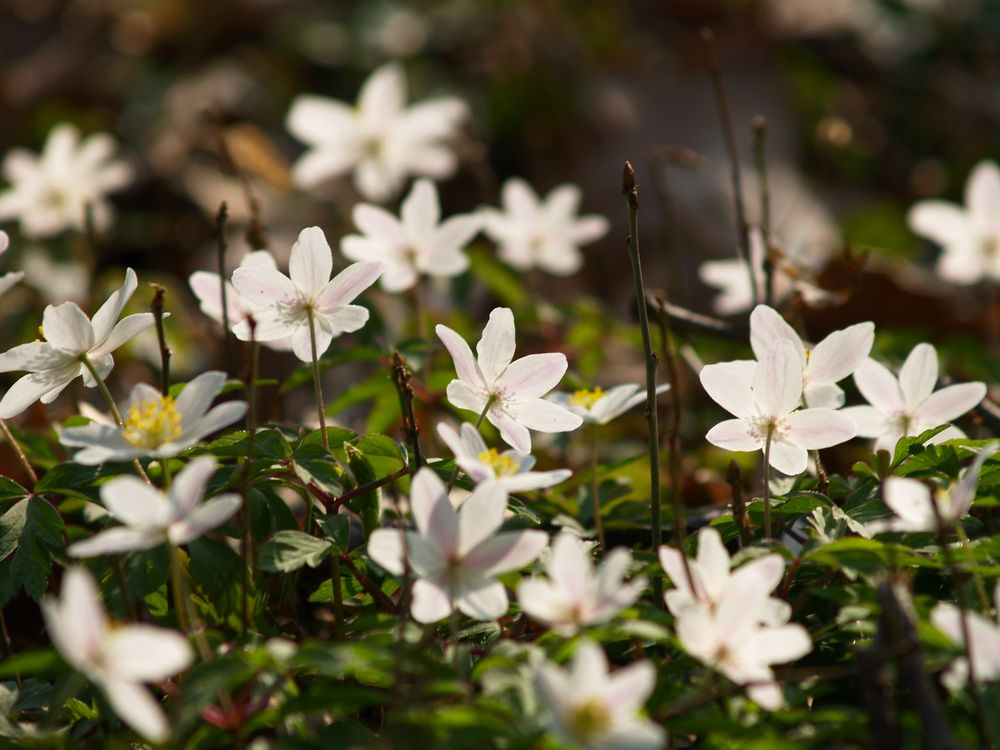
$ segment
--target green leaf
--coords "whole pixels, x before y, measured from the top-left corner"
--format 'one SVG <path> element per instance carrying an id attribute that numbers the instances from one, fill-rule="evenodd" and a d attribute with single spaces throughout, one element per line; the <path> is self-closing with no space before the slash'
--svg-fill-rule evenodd
<path id="1" fill-rule="evenodd" d="M 30 496 L 18 504 L 25 504 L 24 522 L 16 551 L 11 559 L 2 587 L 4 594 L 12 595 L 17 588 L 23 588 L 28 595 L 36 601 L 40 601 L 47 587 L 53 555 L 63 550 L 65 528 L 61 516 L 46 500 L 38 496 Z"/>
<path id="2" fill-rule="evenodd" d="M 0 502 L 22 498 L 28 495 L 28 491 L 16 482 L 6 477 L 0 477 Z"/>
<path id="3" fill-rule="evenodd" d="M 349 543 L 350 517 L 346 514 L 318 516 L 316 520 L 323 532 L 326 538 L 334 544 L 338 552 L 347 552 Z"/>
<path id="4" fill-rule="evenodd" d="M 0 517 L 0 560 L 6 559 L 17 547 L 27 519 L 27 513 L 28 503 L 26 499 L 14 505 Z"/>
<path id="5" fill-rule="evenodd" d="M 266 571 L 277 572 L 291 572 L 306 565 L 315 568 L 334 550 L 334 544 L 326 539 L 320 539 L 298 531 L 278 531 L 260 547 L 259 568 Z"/>

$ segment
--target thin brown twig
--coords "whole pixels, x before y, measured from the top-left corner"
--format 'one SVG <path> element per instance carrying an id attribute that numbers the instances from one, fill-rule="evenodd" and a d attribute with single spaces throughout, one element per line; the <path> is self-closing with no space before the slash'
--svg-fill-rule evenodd
<path id="1" fill-rule="evenodd" d="M 155 329 L 157 337 L 161 361 L 160 386 L 161 393 L 166 397 L 169 392 L 171 351 L 167 344 L 163 322 L 165 316 L 164 307 L 164 299 L 166 290 L 163 286 L 154 283 L 149 285 L 154 289 L 154 295 L 150 305 L 151 311 L 154 317 Z"/>

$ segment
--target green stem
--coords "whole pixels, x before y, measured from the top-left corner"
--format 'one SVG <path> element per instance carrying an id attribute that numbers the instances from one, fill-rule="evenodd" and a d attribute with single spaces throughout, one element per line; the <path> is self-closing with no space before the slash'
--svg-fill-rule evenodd
<path id="1" fill-rule="evenodd" d="M 319 365 L 319 354 L 317 348 L 315 326 L 315 314 L 311 306 L 307 310 L 312 360 L 314 392 L 324 450 L 328 453 L 330 452 L 329 439 L 326 428 L 325 411 L 325 406 L 322 392 L 321 377 Z M 311 518 L 311 513 L 306 514 Z"/>
<path id="2" fill-rule="evenodd" d="M 178 625 L 183 634 L 188 635 L 191 630 L 191 626 L 183 582 L 183 561 L 180 549 L 174 545 L 170 545 L 170 569 L 172 596 L 177 613 Z"/>
<path id="3" fill-rule="evenodd" d="M 331 557 L 331 583 L 333 596 L 335 624 L 334 631 L 335 637 L 340 637 L 343 633 L 344 612 L 343 599 L 343 595 L 341 583 L 341 558 L 339 554 L 333 554 Z"/>
<path id="4" fill-rule="evenodd" d="M 968 559 L 974 583 L 981 608 L 988 618 L 992 610 L 992 606 L 974 553 L 970 546 L 970 542 L 959 520 L 955 520 L 956 531 L 962 547 L 965 551 Z"/>
<path id="5" fill-rule="evenodd" d="M 474 425 L 477 430 L 480 428 L 490 409 L 497 399 L 496 395 L 490 395 L 485 406 L 479 415 Z M 446 491 L 450 492 L 456 482 L 459 472 L 457 464 L 447 484 Z"/>
<path id="6" fill-rule="evenodd" d="M 599 549 L 602 551 L 606 550 L 606 546 L 599 492 L 598 471 L 598 425 L 596 421 L 591 425 L 590 435 L 591 451 L 591 490 L 594 513 L 595 524 L 597 532 Z"/>
<path id="7" fill-rule="evenodd" d="M 0 429 L 13 450 L 32 483 L 32 487 L 38 484 L 39 478 L 28 460 L 24 451 L 20 444 L 10 430 L 5 420 L 0 419 Z"/>
<path id="8" fill-rule="evenodd" d="M 249 318 L 251 334 L 248 383 L 247 440 L 247 454 L 242 473 L 242 486 L 243 502 L 241 510 L 241 534 L 240 545 L 243 564 L 241 594 L 241 625 L 243 637 L 247 635 L 250 619 L 249 594 L 251 583 L 255 575 L 255 551 L 252 545 L 252 536 L 250 507 L 252 466 L 254 458 L 255 436 L 257 415 L 256 410 L 256 382 L 258 373 L 259 345 L 255 338 L 255 319 Z M 307 504 L 311 505 L 312 501 L 307 494 Z"/>
<path id="9" fill-rule="evenodd" d="M 769 424 L 765 441 L 763 467 L 762 466 L 763 484 L 764 525 L 765 539 L 772 540 L 771 508 L 770 507 L 770 487 L 769 483 L 770 471 L 770 451 L 774 428 L 773 424 Z"/>

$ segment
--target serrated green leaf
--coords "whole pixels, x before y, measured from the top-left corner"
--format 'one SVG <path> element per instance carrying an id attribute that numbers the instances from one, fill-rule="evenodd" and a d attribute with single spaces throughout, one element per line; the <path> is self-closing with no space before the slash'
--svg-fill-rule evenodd
<path id="1" fill-rule="evenodd" d="M 272 572 L 291 572 L 306 565 L 315 568 L 334 550 L 334 544 L 326 539 L 321 539 L 298 531 L 286 530 L 277 532 L 260 547 L 259 556 L 259 569 Z"/>
<path id="2" fill-rule="evenodd" d="M 23 588 L 28 595 L 36 601 L 40 601 L 47 587 L 49 573 L 51 569 L 53 555 L 63 549 L 65 528 L 61 516 L 46 500 L 38 496 L 32 496 L 20 502 L 27 504 L 24 524 L 18 546 L 11 561 L 9 584 L 16 588 Z"/>

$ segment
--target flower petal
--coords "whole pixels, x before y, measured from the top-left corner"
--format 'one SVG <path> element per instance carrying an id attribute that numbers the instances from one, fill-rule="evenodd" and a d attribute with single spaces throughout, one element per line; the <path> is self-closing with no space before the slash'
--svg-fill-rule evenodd
<path id="1" fill-rule="evenodd" d="M 476 361 L 468 344 L 457 332 L 439 323 L 435 328 L 436 333 L 452 357 L 458 377 L 466 383 L 478 389 L 485 389 L 485 383 Z"/>
<path id="2" fill-rule="evenodd" d="M 961 207 L 949 202 L 938 200 L 928 200 L 919 202 L 911 208 L 907 216 L 907 222 L 914 233 L 932 240 L 940 245 L 945 246 L 962 241 L 971 233 L 972 227 L 968 214 Z"/>
<path id="3" fill-rule="evenodd" d="M 347 305 L 353 301 L 364 291 L 377 281 L 385 267 L 381 262 L 359 262 L 350 265 L 334 277 L 321 291 L 317 299 L 317 307 L 327 310 Z"/>
<path id="4" fill-rule="evenodd" d="M 578 537 L 567 531 L 562 531 L 552 543 L 546 570 L 549 577 L 568 597 L 571 601 L 578 602 L 583 601 L 593 576 L 593 565 Z"/>
<path id="5" fill-rule="evenodd" d="M 487 414 L 487 420 L 498 429 L 503 440 L 518 452 L 528 454 L 531 450 L 531 439 L 529 431 L 523 424 L 510 415 L 493 408 Z M 449 387 L 450 392 L 452 385 L 461 384 L 453 380 Z"/>
<path id="6" fill-rule="evenodd" d="M 104 340 L 96 345 L 88 355 L 92 361 L 117 349 L 132 339 L 139 333 L 155 324 L 155 318 L 152 313 L 140 313 L 127 316 L 119 321 Z"/>
<path id="7" fill-rule="evenodd" d="M 319 227 L 314 226 L 302 229 L 291 250 L 289 261 L 289 279 L 311 299 L 316 299 L 330 279 L 332 268 L 332 251 L 323 232 Z"/>
<path id="8" fill-rule="evenodd" d="M 787 416 L 785 420 L 785 438 L 795 444 L 810 450 L 826 448 L 845 442 L 857 436 L 857 426 L 851 418 L 836 410 L 821 408 L 810 408 L 797 411 Z"/>
<path id="9" fill-rule="evenodd" d="M 181 520 L 202 501 L 208 483 L 215 472 L 217 465 L 213 456 L 201 456 L 191 461 L 175 478 L 168 488 L 168 495 L 174 510 L 174 520 Z"/>
<path id="10" fill-rule="evenodd" d="M 580 416 L 549 401 L 539 398 L 523 401 L 517 401 L 507 404 L 507 408 L 513 419 L 528 429 L 544 432 L 563 432 L 575 430 L 584 422 Z M 512 447 L 522 452 L 529 452 L 530 448 L 526 451 L 511 443 Z"/>
<path id="11" fill-rule="evenodd" d="M 495 387 L 504 393 L 505 397 L 521 399 L 534 399 L 542 397 L 557 385 L 565 373 L 568 366 L 566 356 L 561 353 L 545 353 L 528 355 L 510 363 L 496 381 Z"/>
<path id="12" fill-rule="evenodd" d="M 423 624 L 427 624 L 439 621 L 451 613 L 452 607 L 447 591 L 442 587 L 427 579 L 419 579 L 414 582 L 412 592 L 411 613 L 415 620 Z"/>
<path id="13" fill-rule="evenodd" d="M 512 311 L 508 308 L 495 308 L 491 313 L 477 346 L 478 364 L 484 380 L 488 386 L 494 384 L 501 373 L 505 370 L 512 360 L 515 348 L 515 325 Z"/>
<path id="14" fill-rule="evenodd" d="M 66 302 L 57 306 L 50 305 L 45 308 L 43 315 L 43 328 L 46 340 L 52 348 L 71 356 L 76 356 L 91 349 L 95 341 L 94 331 L 90 320 L 77 304 L 70 302 Z"/>
<path id="15" fill-rule="evenodd" d="M 488 577 L 519 569 L 536 559 L 548 543 L 548 537 L 544 532 L 535 530 L 502 532 L 480 544 L 463 557 L 462 564 L 463 569 L 474 571 Z"/>
<path id="16" fill-rule="evenodd" d="M 108 671 L 117 677 L 129 681 L 158 681 L 174 675 L 190 666 L 194 659 L 193 651 L 187 639 L 173 630 L 142 624 L 134 624 L 113 629 L 104 639 L 103 648 Z"/>
<path id="17" fill-rule="evenodd" d="M 800 358 L 802 365 L 806 364 L 805 350 L 801 339 L 792 326 L 774 309 L 766 305 L 758 305 L 750 315 L 750 338 L 751 346 L 755 356 L 759 361 L 763 361 L 770 347 L 782 340 L 786 340 L 792 343 Z"/>
<path id="18" fill-rule="evenodd" d="M 164 743 L 169 738 L 170 727 L 166 716 L 158 703 L 144 686 L 135 682 L 110 677 L 101 683 L 101 687 L 116 715 L 147 740 L 156 744 Z"/>
<path id="19" fill-rule="evenodd" d="M 917 480 L 903 477 L 888 477 L 883 484 L 882 498 L 885 504 L 894 514 L 904 521 L 911 530 L 923 529 L 929 531 L 937 528 L 936 517 L 931 505 L 934 501 L 930 489 Z"/>
<path id="20" fill-rule="evenodd" d="M 119 476 L 109 481 L 100 487 L 100 494 L 103 504 L 116 519 L 129 526 L 141 530 L 164 529 L 172 515 L 170 504 L 162 493 L 136 477 L 132 476 Z"/>
<path id="21" fill-rule="evenodd" d="M 86 558 L 119 554 L 132 551 L 150 549 L 163 543 L 166 539 L 164 534 L 159 530 L 137 529 L 126 526 L 121 526 L 108 529 L 89 538 L 81 540 L 70 545 L 67 549 L 67 554 L 74 557 Z"/>
<path id="22" fill-rule="evenodd" d="M 898 381 L 885 366 L 871 359 L 866 359 L 854 373 L 853 378 L 855 383 L 862 395 L 871 405 L 884 414 L 889 414 L 903 410 L 904 404 Z"/>
<path id="23" fill-rule="evenodd" d="M 755 371 L 753 388 L 754 392 L 754 399 L 758 409 L 763 416 L 778 417 L 789 413 L 800 404 L 803 388 L 802 362 L 794 345 L 787 340 L 781 339 L 773 344 L 768 350 Z"/>
<path id="24" fill-rule="evenodd" d="M 484 585 L 471 589 L 463 591 L 457 599 L 456 604 L 460 611 L 468 616 L 481 621 L 485 621 L 497 619 L 505 614 L 509 607 L 509 603 L 505 588 L 500 582 L 490 581 Z"/>
<path id="25" fill-rule="evenodd" d="M 94 315 L 91 321 L 96 342 L 100 343 L 108 336 L 119 319 L 125 306 L 137 288 L 137 278 L 135 273 L 131 268 L 127 268 L 123 285 L 110 296 Z"/>
<path id="26" fill-rule="evenodd" d="M 208 371 L 197 376 L 187 383 L 175 401 L 175 405 L 185 424 L 190 425 L 204 416 L 214 398 L 221 392 L 226 380 L 226 373 L 219 371 Z"/>
<path id="27" fill-rule="evenodd" d="M 232 283 L 238 294 L 246 299 L 252 304 L 267 307 L 279 302 L 290 302 L 296 300 L 298 296 L 298 290 L 290 278 L 276 270 L 259 267 L 239 267 L 232 273 Z"/>
<path id="28" fill-rule="evenodd" d="M 423 467 L 417 472 L 411 483 L 410 501 L 411 511 L 419 533 L 437 547 L 443 556 L 448 557 L 459 552 L 460 547 L 459 516 L 454 509 L 448 497 L 448 493 L 445 485 L 429 467 Z"/>
<path id="29" fill-rule="evenodd" d="M 713 400 L 736 417 L 753 417 L 756 413 L 752 388 L 758 363 L 751 360 L 743 360 L 706 365 L 702 369 L 699 376 L 702 386 Z"/>
<path id="30" fill-rule="evenodd" d="M 462 504 L 458 512 L 458 556 L 464 556 L 485 540 L 490 537 L 501 527 L 507 507 L 507 493 L 499 482 L 487 481 L 479 484 Z"/>
<path id="31" fill-rule="evenodd" d="M 388 529 L 382 528 L 372 532 L 369 538 L 366 549 L 370 559 L 393 575 L 402 575 L 404 571 L 403 549 L 404 551 L 403 531 L 396 529 Z"/>
<path id="32" fill-rule="evenodd" d="M 172 544 L 179 546 L 190 542 L 223 524 L 238 510 L 242 503 L 242 498 L 236 494 L 225 494 L 213 498 L 194 508 L 185 519 L 171 525 L 167 532 L 168 537 Z"/>
<path id="33" fill-rule="evenodd" d="M 58 393 L 71 381 L 80 374 L 82 366 L 76 362 L 63 368 L 28 374 L 20 378 L 9 388 L 0 401 L 0 418 L 9 419 L 19 415 L 35 402 L 53 391 Z"/>
<path id="34" fill-rule="evenodd" d="M 987 390 L 986 385 L 980 381 L 947 386 L 933 393 L 918 407 L 914 416 L 918 420 L 932 423 L 936 426 L 950 422 L 971 410 L 985 398 Z"/>
<path id="35" fill-rule="evenodd" d="M 750 423 L 742 419 L 730 419 L 722 422 L 714 426 L 706 435 L 706 440 L 713 445 L 730 451 L 741 452 L 759 450 L 763 444 L 761 439 L 752 428 Z"/>
<path id="36" fill-rule="evenodd" d="M 809 357 L 806 368 L 807 378 L 810 384 L 835 383 L 849 376 L 867 359 L 874 341 L 874 324 L 870 322 L 856 324 L 830 334 L 813 349 Z"/>
<path id="37" fill-rule="evenodd" d="M 793 476 L 800 474 L 806 470 L 808 462 L 808 457 L 806 449 L 786 441 L 772 441 L 770 452 L 770 465 L 783 474 Z"/>
<path id="38" fill-rule="evenodd" d="M 1000 203 L 1000 170 L 993 161 L 983 161 L 976 165 L 966 183 L 965 196 L 965 202 L 973 219 L 980 227 L 1000 233 L 1000 216 L 998 216 L 997 207 Z"/>
<path id="39" fill-rule="evenodd" d="M 356 120 L 354 108 L 342 102 L 325 97 L 305 94 L 298 96 L 293 100 L 285 121 L 285 126 L 289 132 L 301 141 L 313 145 L 318 144 L 335 143 L 342 134 L 350 133 L 356 128 Z"/>
<path id="40" fill-rule="evenodd" d="M 858 436 L 869 438 L 878 438 L 885 434 L 890 426 L 884 413 L 872 406 L 856 406 L 841 409 L 840 413 L 850 418 L 855 422 Z"/>
<path id="41" fill-rule="evenodd" d="M 899 388 L 906 408 L 911 411 L 916 410 L 933 391 L 938 375 L 938 359 L 936 351 L 932 344 L 922 343 L 913 348 L 899 371 Z"/>

